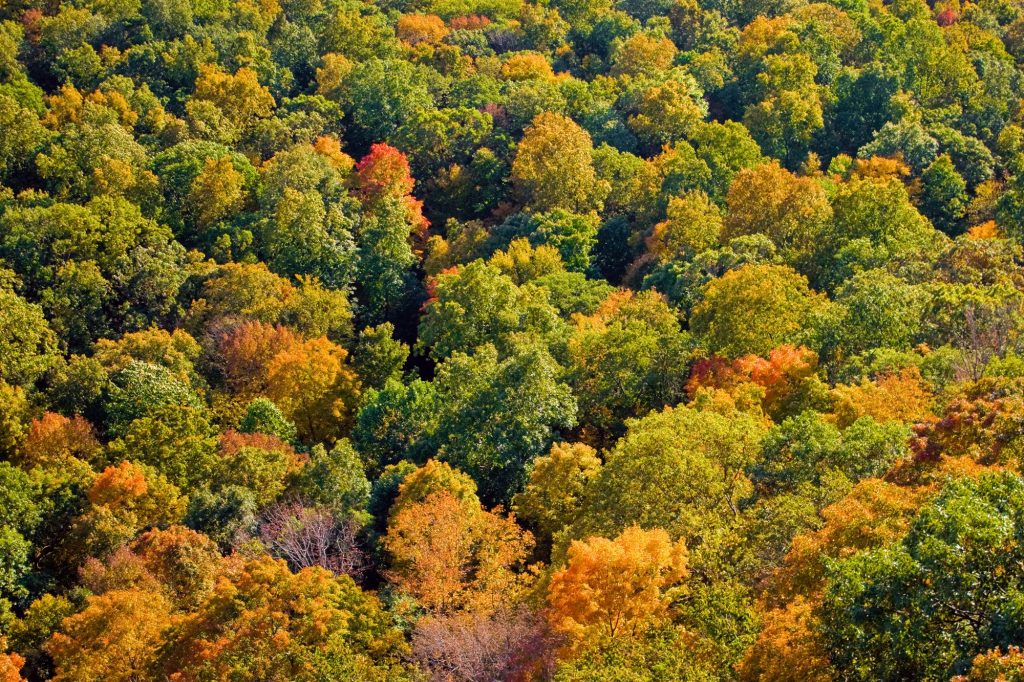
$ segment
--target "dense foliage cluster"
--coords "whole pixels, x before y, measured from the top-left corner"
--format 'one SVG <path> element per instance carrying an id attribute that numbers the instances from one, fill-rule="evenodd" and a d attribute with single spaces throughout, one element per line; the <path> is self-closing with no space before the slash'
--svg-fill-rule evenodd
<path id="1" fill-rule="evenodd" d="M 0 680 L 4 681 L 654 681 L 1024 680 L 1024 4 L 1012 0 L 0 0 Z"/>

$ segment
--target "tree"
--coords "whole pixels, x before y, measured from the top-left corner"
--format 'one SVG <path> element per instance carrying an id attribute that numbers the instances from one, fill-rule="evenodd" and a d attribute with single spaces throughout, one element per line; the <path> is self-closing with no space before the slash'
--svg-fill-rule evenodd
<path id="1" fill-rule="evenodd" d="M 659 149 L 663 146 L 686 138 L 707 114 L 706 107 L 698 87 L 694 81 L 682 82 L 673 78 L 643 90 L 636 105 L 636 113 L 629 117 L 628 122 L 630 127 L 649 148 Z"/>
<path id="2" fill-rule="evenodd" d="M 37 116 L 29 108 L 22 106 L 22 103 L 6 94 L 0 94 L 0 122 L 7 133 L 0 147 L 0 178 L 6 179 L 29 164 L 28 160 L 32 158 L 33 152 L 44 144 L 48 136 L 47 131 L 40 124 Z"/>
<path id="3" fill-rule="evenodd" d="M 413 659 L 436 678 L 462 682 L 469 682 L 496 676 L 500 679 L 517 679 L 534 675 L 548 675 L 553 667 L 554 638 L 543 618 L 527 607 L 506 606 L 491 614 L 459 613 L 446 616 L 429 616 L 418 620 L 412 636 Z"/>
<path id="4" fill-rule="evenodd" d="M 306 442 L 332 441 L 339 437 L 352 417 L 360 391 L 358 380 L 355 374 L 345 363 L 348 352 L 323 338 L 299 342 L 276 354 L 267 367 L 267 395 L 297 427 L 299 438 Z"/>
<path id="5" fill-rule="evenodd" d="M 371 488 L 358 454 L 346 438 L 337 442 L 329 452 L 322 445 L 314 446 L 310 458 L 294 478 L 290 488 L 306 503 L 322 506 L 341 519 L 353 519 L 357 522 L 364 522 Z"/>
<path id="6" fill-rule="evenodd" d="M 566 566 L 552 576 L 547 597 L 553 627 L 567 636 L 572 649 L 602 641 L 638 637 L 648 628 L 664 623 L 674 589 L 688 575 L 686 546 L 680 541 L 673 543 L 667 532 L 658 528 L 645 532 L 638 526 L 629 526 L 613 540 L 597 537 L 573 542 L 568 551 Z"/>
<path id="7" fill-rule="evenodd" d="M 882 270 L 870 270 L 858 273 L 844 283 L 836 295 L 836 301 L 842 305 L 845 313 L 839 326 L 837 343 L 843 355 L 855 355 L 876 348 L 908 348 L 920 332 L 925 302 L 925 294 L 918 288 Z"/>
<path id="8" fill-rule="evenodd" d="M 713 121 L 697 126 L 690 138 L 696 157 L 707 167 L 709 174 L 707 193 L 717 202 L 722 202 L 731 186 L 736 173 L 746 168 L 755 167 L 763 162 L 762 151 L 747 129 L 738 121 Z"/>
<path id="9" fill-rule="evenodd" d="M 572 523 L 578 515 L 583 495 L 587 485 L 600 469 L 601 462 L 593 448 L 581 443 L 557 443 L 552 445 L 549 454 L 538 457 L 532 463 L 528 481 L 523 491 L 515 495 L 512 502 L 515 513 L 537 531 L 541 541 L 549 541 L 556 533 Z"/>
<path id="10" fill-rule="evenodd" d="M 297 454 L 292 447 L 274 437 L 263 434 L 245 434 L 229 430 L 221 434 L 218 463 L 210 487 L 215 491 L 224 492 L 233 487 L 243 488 L 251 492 L 251 497 L 261 506 L 269 504 L 284 492 L 288 482 L 302 467 L 304 459 Z"/>
<path id="11" fill-rule="evenodd" d="M 922 198 L 921 209 L 924 214 L 929 217 L 938 229 L 952 236 L 962 231 L 965 217 L 968 199 L 966 182 L 956 170 L 948 154 L 943 154 L 935 159 L 921 175 L 922 185 Z"/>
<path id="12" fill-rule="evenodd" d="M 458 351 L 468 353 L 487 343 L 493 344 L 506 354 L 516 333 L 526 333 L 543 338 L 555 336 L 562 325 L 556 310 L 548 302 L 545 290 L 530 285 L 518 286 L 495 266 L 478 260 L 449 273 L 442 273 L 437 277 L 419 329 L 418 348 L 429 349 L 431 357 L 441 360 Z"/>
<path id="13" fill-rule="evenodd" d="M 415 119 L 420 112 L 434 108 L 434 101 L 429 85 L 436 75 L 426 68 L 402 60 L 370 58 L 355 65 L 344 81 L 345 98 L 343 104 L 353 120 L 357 141 L 368 147 L 371 143 L 381 141 L 393 141 L 402 122 Z"/>
<path id="14" fill-rule="evenodd" d="M 115 466 L 109 466 L 95 478 L 87 492 L 89 505 L 84 514 L 77 518 L 62 541 L 66 544 L 67 560 L 74 562 L 88 556 L 103 558 L 125 543 L 133 539 L 140 532 L 155 527 L 166 527 L 180 521 L 184 514 L 186 502 L 176 487 L 151 468 L 125 461 Z"/>
<path id="15" fill-rule="evenodd" d="M 437 430 L 434 435 L 438 456 L 470 474 L 480 487 L 484 501 L 506 504 L 525 482 L 527 463 L 547 449 L 555 438 L 556 428 L 570 428 L 576 422 L 577 406 L 569 386 L 559 380 L 560 368 L 545 348 L 537 345 L 518 346 L 507 359 L 500 359 L 494 347 L 489 345 L 479 348 L 473 356 L 455 353 L 438 367 L 435 382 L 440 410 Z"/>
<path id="16" fill-rule="evenodd" d="M 896 262 L 906 269 L 916 262 L 930 262 L 942 245 L 944 239 L 911 204 L 904 184 L 894 177 L 868 178 L 854 178 L 841 186 L 833 198 L 833 230 L 826 238 L 822 266 L 822 278 L 826 284 L 837 284 L 859 270 L 886 267 Z"/>
<path id="17" fill-rule="evenodd" d="M 300 503 L 280 503 L 265 510 L 260 521 L 259 538 L 273 555 L 285 559 L 295 571 L 315 566 L 326 569 L 337 575 L 347 575 L 356 579 L 360 578 L 365 569 L 366 559 L 356 539 L 357 526 L 352 520 L 339 520 L 330 510 L 320 507 L 307 507 Z"/>
<path id="18" fill-rule="evenodd" d="M 817 623 L 813 611 L 814 603 L 798 597 L 784 609 L 772 610 L 765 615 L 765 622 L 756 642 L 748 651 L 738 667 L 739 679 L 745 682 L 763 682 L 784 679 L 792 675 L 809 682 L 832 682 L 835 674 L 829 660 L 828 653 L 814 630 Z"/>
<path id="19" fill-rule="evenodd" d="M 839 425 L 844 427 L 864 416 L 869 416 L 880 422 L 900 421 L 910 423 L 924 420 L 931 412 L 932 392 L 922 379 L 917 367 L 909 367 L 896 372 L 886 372 L 872 381 L 865 378 L 857 385 L 838 385 L 834 390 L 834 411 Z"/>
<path id="20" fill-rule="evenodd" d="M 23 466 L 29 469 L 39 466 L 49 467 L 66 463 L 69 458 L 76 458 L 86 461 L 94 461 L 100 453 L 102 447 L 97 438 L 93 425 L 86 419 L 78 415 L 71 419 L 53 412 L 47 412 L 41 417 L 34 419 L 29 423 L 26 436 L 16 461 Z"/>
<path id="21" fill-rule="evenodd" d="M 799 344 L 804 342 L 813 349 L 818 346 L 815 326 L 828 313 L 830 305 L 826 297 L 809 290 L 806 278 L 787 267 L 774 265 L 746 265 L 730 271 L 704 286 L 702 300 L 694 307 L 690 322 L 692 331 L 712 351 L 730 357 L 746 354 L 766 355 L 774 348 L 782 344 Z"/>
<path id="22" fill-rule="evenodd" d="M 216 66 L 207 65 L 200 68 L 199 76 L 196 80 L 192 102 L 209 102 L 219 109 L 233 127 L 240 131 L 254 124 L 257 119 L 269 117 L 275 104 L 274 98 L 266 88 L 261 85 L 256 72 L 247 67 L 242 67 L 234 75 L 226 73 Z"/>
<path id="23" fill-rule="evenodd" d="M 741 503 L 751 494 L 752 485 L 744 472 L 756 461 L 766 429 L 762 420 L 753 415 L 733 410 L 720 412 L 680 406 L 652 413 L 643 418 L 629 422 L 627 432 L 606 455 L 604 464 L 585 489 L 579 514 L 563 539 L 562 552 L 566 540 L 593 536 L 614 537 L 630 526 L 664 529 L 675 540 L 683 540 L 694 555 L 695 569 L 716 572 L 716 554 L 729 539 L 730 529 L 738 523 Z M 555 555 L 560 551 L 556 542 Z"/>
<path id="24" fill-rule="evenodd" d="M 120 682 L 128 682 L 148 677 L 156 660 L 163 632 L 177 623 L 168 600 L 158 593 L 125 590 L 108 592 L 102 595 L 88 597 L 85 609 L 63 621 L 59 632 L 55 633 L 46 646 L 47 652 L 53 657 L 56 673 L 53 679 L 68 682 L 104 679 Z"/>
<path id="25" fill-rule="evenodd" d="M 368 214 L 357 232 L 357 277 L 362 301 L 371 320 L 380 320 L 387 311 L 394 310 L 401 294 L 408 293 L 408 270 L 417 261 L 410 242 L 424 236 L 428 223 L 422 214 L 422 204 L 411 195 L 414 183 L 406 156 L 387 144 L 374 144 L 370 151 L 358 164 L 356 181 L 359 195 Z"/>
<path id="26" fill-rule="evenodd" d="M 405 460 L 418 463 L 423 462 L 436 450 L 434 438 L 440 413 L 437 392 L 433 383 L 415 379 L 406 385 L 394 379 L 379 390 L 370 388 L 365 394 L 351 434 L 353 442 L 362 456 L 369 471 L 377 472 L 385 467 Z"/>
<path id="27" fill-rule="evenodd" d="M 551 113 L 541 113 L 531 122 L 516 150 L 511 173 L 512 182 L 526 204 L 532 209 L 543 211 L 561 208 L 574 212 L 583 212 L 600 205 L 599 188 L 592 160 L 593 145 L 589 135 L 569 118 Z"/>
<path id="28" fill-rule="evenodd" d="M 0 322 L 4 331 L 0 335 L 0 380 L 9 384 L 30 387 L 40 375 L 54 364 L 56 357 L 56 337 L 47 322 L 40 307 L 30 303 L 13 291 L 13 273 L 8 270 L 0 270 Z"/>
<path id="29" fill-rule="evenodd" d="M 681 329 L 677 315 L 656 292 L 644 292 L 634 295 L 629 291 L 611 293 L 592 316 L 576 316 L 568 347 L 570 361 L 568 377 L 580 403 L 581 424 L 595 444 L 604 445 L 609 438 L 621 433 L 624 420 L 682 401 L 692 342 L 688 334 Z"/>
<path id="30" fill-rule="evenodd" d="M 112 376 L 112 383 L 106 405 L 110 430 L 119 435 L 136 419 L 144 417 L 153 409 L 166 406 L 180 407 L 201 408 L 201 401 L 192 388 L 163 366 L 134 360 Z"/>
<path id="31" fill-rule="evenodd" d="M 742 235 L 759 233 L 767 235 L 776 246 L 785 262 L 806 274 L 811 274 L 808 269 L 824 235 L 832 213 L 825 191 L 815 179 L 795 176 L 774 162 L 742 170 L 736 174 L 726 197 L 728 209 L 724 223 L 723 240 L 728 240 Z"/>
<path id="32" fill-rule="evenodd" d="M 156 406 L 154 410 L 145 416 L 137 418 L 124 427 L 122 435 L 110 444 L 108 453 L 109 461 L 131 460 L 151 466 L 167 477 L 169 481 L 188 493 L 211 481 L 217 466 L 217 434 L 204 411 L 186 406 L 166 406 Z"/>
<path id="33" fill-rule="evenodd" d="M 701 190 L 695 190 L 678 197 L 674 196 L 668 199 L 665 220 L 657 224 L 647 242 L 648 251 L 660 261 L 688 260 L 698 253 L 710 249 L 719 243 L 724 225 L 720 209 Z"/>
<path id="34" fill-rule="evenodd" d="M 406 652 L 399 630 L 394 629 L 376 598 L 361 591 L 348 576 L 336 576 L 316 566 L 292 574 L 283 560 L 262 557 L 243 562 L 216 585 L 213 593 L 198 609 L 186 615 L 178 627 L 168 635 L 158 663 L 163 674 L 187 679 L 230 678 L 277 678 L 311 682 L 321 673 L 340 678 L 352 676 L 365 679 L 406 679 L 399 657 Z"/>
<path id="35" fill-rule="evenodd" d="M 490 614 L 501 605 L 515 601 L 525 586 L 525 576 L 516 572 L 523 566 L 532 544 L 532 536 L 519 528 L 513 519 L 500 516 L 458 499 L 447 491 L 430 493 L 424 500 L 394 507 L 383 543 L 391 558 L 390 578 L 398 587 L 411 595 L 425 608 L 432 612 L 445 613 L 458 609 Z"/>
<path id="36" fill-rule="evenodd" d="M 808 56 L 801 54 L 777 54 L 764 57 L 762 71 L 757 74 L 755 92 L 760 101 L 747 107 L 743 115 L 743 123 L 767 153 L 782 160 L 792 167 L 802 160 L 814 134 L 824 126 L 822 101 L 815 80 L 818 69 Z"/>
<path id="37" fill-rule="evenodd" d="M 1005 647 L 1020 637 L 1020 625 L 1014 614 L 1020 605 L 1022 576 L 1017 556 L 1024 509 L 1024 482 L 1013 473 L 1000 473 L 950 482 L 915 518 L 906 536 L 895 547 L 865 552 L 835 564 L 828 573 L 828 587 L 824 595 L 822 629 L 836 665 L 860 679 L 883 679 L 943 677 L 967 670 L 974 656 L 996 647 Z"/>
<path id="38" fill-rule="evenodd" d="M 406 344 L 394 338 L 395 327 L 389 321 L 375 327 L 367 327 L 360 332 L 358 341 L 353 354 L 353 364 L 364 386 L 376 389 L 382 389 L 389 380 L 400 378 L 410 351 Z"/>
<path id="39" fill-rule="evenodd" d="M 276 437 L 287 443 L 293 442 L 297 434 L 297 430 L 293 422 L 287 420 L 274 403 L 266 398 L 255 398 L 249 404 L 244 415 L 239 424 L 239 430 L 244 433 L 262 433 Z"/>

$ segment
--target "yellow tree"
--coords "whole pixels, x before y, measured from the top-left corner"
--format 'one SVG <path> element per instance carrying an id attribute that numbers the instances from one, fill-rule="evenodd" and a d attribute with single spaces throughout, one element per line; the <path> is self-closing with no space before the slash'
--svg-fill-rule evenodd
<path id="1" fill-rule="evenodd" d="M 806 267 L 822 239 L 833 213 L 823 187 L 813 179 L 794 175 L 773 162 L 742 170 L 734 178 L 726 198 L 728 209 L 724 224 L 723 241 L 744 235 L 759 233 L 769 237 L 787 262 L 795 267 Z"/>
<path id="2" fill-rule="evenodd" d="M 531 209 L 541 212 L 561 208 L 576 212 L 585 212 L 597 206 L 598 182 L 592 160 L 593 144 L 588 133 L 568 117 L 548 112 L 544 112 L 535 117 L 518 146 L 511 173 L 513 183 L 520 196 Z"/>
<path id="3" fill-rule="evenodd" d="M 583 443 L 555 443 L 548 454 L 534 460 L 528 483 L 523 491 L 513 498 L 513 509 L 519 516 L 528 521 L 547 540 L 564 527 L 572 523 L 578 511 L 586 485 L 597 473 L 601 465 L 595 449 Z"/>
<path id="4" fill-rule="evenodd" d="M 267 395 L 297 427 L 300 438 L 308 442 L 333 441 L 340 436 L 350 419 L 360 393 L 359 382 L 355 372 L 344 363 L 348 354 L 346 350 L 322 337 L 293 344 L 273 357 L 267 368 Z"/>
<path id="5" fill-rule="evenodd" d="M 653 625 L 663 623 L 666 619 L 674 590 L 687 575 L 687 552 L 683 541 L 673 543 L 667 532 L 661 529 L 644 530 L 636 525 L 627 528 L 614 540 L 594 536 L 585 541 L 574 541 L 568 551 L 567 566 L 552 576 L 547 599 L 550 609 L 549 617 L 553 627 L 568 637 L 570 650 L 583 644 L 638 636 Z"/>

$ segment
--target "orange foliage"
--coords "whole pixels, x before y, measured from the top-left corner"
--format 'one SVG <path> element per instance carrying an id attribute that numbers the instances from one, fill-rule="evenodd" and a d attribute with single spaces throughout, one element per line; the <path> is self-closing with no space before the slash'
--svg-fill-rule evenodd
<path id="1" fill-rule="evenodd" d="M 935 460 L 944 455 L 950 457 L 969 457 L 985 466 L 1006 461 L 1004 451 L 1014 454 L 1023 435 L 1020 425 L 1024 412 L 1024 399 L 1020 396 L 1018 387 L 1012 384 L 1005 385 L 997 380 L 985 379 L 967 386 L 947 404 L 938 419 L 921 424 L 915 429 L 919 437 L 914 446 L 920 460 Z"/>
<path id="2" fill-rule="evenodd" d="M 448 23 L 451 30 L 478 30 L 486 27 L 491 24 L 490 18 L 482 15 L 468 15 L 451 18 Z"/>
<path id="3" fill-rule="evenodd" d="M 873 178 L 879 179 L 892 178 L 902 179 L 910 174 L 910 169 L 901 159 L 874 156 L 867 159 L 856 159 L 851 170 L 851 177 L 860 179 Z"/>
<path id="4" fill-rule="evenodd" d="M 87 528 L 91 522 L 106 525 L 104 518 L 112 515 L 135 531 L 158 525 L 168 525 L 179 520 L 184 512 L 186 500 L 180 496 L 180 491 L 162 475 L 147 471 L 140 465 L 127 461 L 122 461 L 117 465 L 107 467 L 93 482 L 86 496 L 94 508 L 76 522 Z"/>
<path id="5" fill-rule="evenodd" d="M 435 613 L 467 610 L 487 614 L 516 599 L 525 586 L 526 576 L 519 572 L 533 544 L 532 535 L 522 530 L 513 519 L 470 506 L 446 491 L 431 493 L 421 502 L 405 505 L 391 518 L 384 544 L 392 559 L 389 578 L 427 609 Z"/>
<path id="6" fill-rule="evenodd" d="M 344 173 L 349 173 L 354 169 L 355 163 L 354 159 L 341 150 L 341 141 L 334 135 L 324 135 L 319 137 L 314 141 L 313 148 L 320 155 L 328 159 L 332 166 L 336 169 Z"/>
<path id="7" fill-rule="evenodd" d="M 859 385 L 839 385 L 834 390 L 834 411 L 838 425 L 842 428 L 852 423 L 862 416 L 869 416 L 880 422 L 899 421 L 914 423 L 924 420 L 930 415 L 933 396 L 916 367 L 911 367 L 876 378 L 873 382 L 866 379 Z"/>
<path id="8" fill-rule="evenodd" d="M 218 341 L 219 366 L 230 389 L 241 397 L 245 398 L 254 397 L 266 391 L 268 366 L 273 358 L 282 351 L 301 341 L 298 335 L 287 327 L 254 321 L 246 321 L 224 334 Z"/>
<path id="9" fill-rule="evenodd" d="M 993 219 L 974 226 L 967 231 L 968 238 L 978 240 L 1002 238 L 1002 234 L 997 224 Z"/>
<path id="10" fill-rule="evenodd" d="M 782 566 L 773 578 L 768 594 L 777 604 L 796 596 L 813 594 L 820 589 L 824 573 L 824 563 L 827 558 L 844 558 L 861 550 L 881 546 L 898 539 L 906 533 L 912 516 L 918 511 L 923 492 L 884 482 L 878 479 L 865 479 L 856 485 L 847 497 L 822 511 L 825 525 L 822 529 L 798 536 L 794 540 Z"/>
<path id="11" fill-rule="evenodd" d="M 24 663 L 24 658 L 15 653 L 3 653 L 6 648 L 6 640 L 0 636 L 0 682 L 24 682 L 24 678 L 21 675 L 21 669 Z"/>
<path id="12" fill-rule="evenodd" d="M 21 447 L 21 457 L 25 465 L 29 468 L 40 465 L 52 464 L 71 457 L 89 460 L 99 452 L 101 446 L 89 421 L 77 414 L 72 420 L 54 412 L 47 412 L 42 417 L 35 419 L 30 423 L 28 433 Z"/>
<path id="13" fill-rule="evenodd" d="M 979 654 L 973 659 L 971 668 L 966 675 L 954 677 L 951 682 L 1024 682 L 1024 650 L 1018 646 L 1010 646 L 1004 654 L 1000 649 L 995 649 L 983 654 Z"/>
<path id="14" fill-rule="evenodd" d="M 274 435 L 261 433 L 243 433 L 229 428 L 221 435 L 219 448 L 222 455 L 229 457 L 238 453 L 242 448 L 251 447 L 271 452 L 279 452 L 303 461 L 304 457 L 295 452 L 294 448 Z"/>
<path id="15" fill-rule="evenodd" d="M 630 526 L 613 540 L 594 536 L 585 541 L 574 541 L 568 551 L 567 566 L 552 576 L 547 599 L 550 609 L 549 617 L 554 628 L 568 637 L 570 651 L 582 644 L 610 638 L 635 636 L 666 618 L 672 589 L 687 576 L 687 552 L 682 540 L 673 544 L 667 532 L 661 529 L 643 530 L 637 526 Z"/>
<path id="16" fill-rule="evenodd" d="M 127 461 L 122 461 L 119 465 L 107 467 L 96 479 L 87 493 L 89 501 L 94 505 L 101 505 L 111 507 L 122 507 L 131 504 L 136 498 L 140 498 L 148 492 L 148 485 L 144 470 L 137 465 Z"/>
<path id="17" fill-rule="evenodd" d="M 78 614 L 66 618 L 44 648 L 53 658 L 56 674 L 52 679 L 58 682 L 86 682 L 97 680 L 108 682 L 132 682 L 151 678 L 151 669 L 158 655 L 162 632 L 176 624 L 169 602 L 158 592 L 144 592 L 136 590 L 116 590 L 97 596 L 88 597 L 86 608 Z"/>
<path id="18" fill-rule="evenodd" d="M 762 628 L 755 642 L 746 652 L 744 657 L 737 666 L 738 677 L 743 682 L 784 682 L 790 680 L 799 680 L 803 682 L 831 682 L 835 676 L 830 664 L 828 654 L 815 633 L 814 603 L 799 595 L 783 609 L 774 610 L 764 614 Z"/>
<path id="19" fill-rule="evenodd" d="M 421 43 L 435 44 L 440 42 L 448 33 L 448 29 L 441 18 L 435 15 L 411 14 L 405 14 L 399 18 L 396 27 L 396 33 L 399 39 L 410 45 L 417 45 Z"/>
<path id="20" fill-rule="evenodd" d="M 782 345 L 772 350 L 767 359 L 756 355 L 745 355 L 733 361 L 717 356 L 698 361 L 693 367 L 685 389 L 692 400 L 700 389 L 710 388 L 722 390 L 735 397 L 742 393 L 745 385 L 752 383 L 765 389 L 761 407 L 769 414 L 777 415 L 798 392 L 803 382 L 816 374 L 819 359 L 814 351 L 802 346 Z"/>

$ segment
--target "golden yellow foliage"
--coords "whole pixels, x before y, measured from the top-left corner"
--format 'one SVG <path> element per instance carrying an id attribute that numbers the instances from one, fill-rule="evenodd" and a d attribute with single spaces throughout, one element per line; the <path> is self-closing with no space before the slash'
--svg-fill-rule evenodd
<path id="1" fill-rule="evenodd" d="M 663 622 L 667 617 L 673 589 L 687 576 L 687 552 L 683 541 L 673 543 L 666 531 L 659 529 L 645 530 L 632 525 L 613 540 L 594 536 L 585 541 L 574 541 L 568 551 L 567 565 L 552 576 L 547 598 L 552 626 L 567 637 L 569 651 L 583 644 L 612 638 L 635 637 L 651 626 Z"/>

